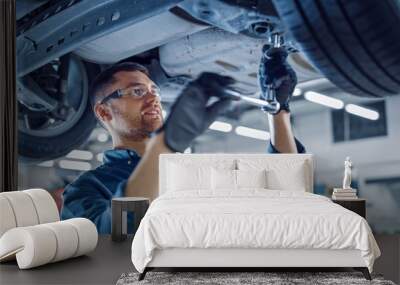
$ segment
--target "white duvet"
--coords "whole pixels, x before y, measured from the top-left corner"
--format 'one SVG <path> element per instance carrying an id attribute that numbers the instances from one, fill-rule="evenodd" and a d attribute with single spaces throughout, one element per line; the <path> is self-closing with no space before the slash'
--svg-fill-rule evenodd
<path id="1" fill-rule="evenodd" d="M 298 191 L 254 190 L 229 192 L 209 195 L 204 194 L 200 196 L 197 191 L 171 192 L 163 195 L 153 201 L 145 216 L 141 222 L 132 244 L 132 261 L 136 269 L 141 273 L 152 258 L 155 249 L 176 248 L 275 248 L 328 249 L 359 249 L 367 267 L 372 272 L 374 260 L 380 255 L 380 251 L 373 236 L 370 228 L 365 219 L 322 196 Z"/>

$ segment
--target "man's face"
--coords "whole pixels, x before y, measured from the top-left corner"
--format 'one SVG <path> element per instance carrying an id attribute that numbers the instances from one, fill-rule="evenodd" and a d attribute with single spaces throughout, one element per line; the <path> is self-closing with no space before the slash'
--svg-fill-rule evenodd
<path id="1" fill-rule="evenodd" d="M 118 89 L 124 89 L 138 85 L 145 86 L 149 91 L 144 97 L 136 97 L 125 95 L 119 98 L 109 100 L 104 107 L 107 108 L 110 116 L 106 118 L 106 122 L 117 134 L 130 139 L 138 140 L 148 137 L 149 133 L 154 131 L 161 127 L 163 123 L 162 110 L 160 98 L 151 92 L 152 88 L 155 84 L 147 75 L 139 71 L 122 71 L 114 74 L 115 82 L 109 86 L 104 91 L 106 95 L 110 94 Z"/>

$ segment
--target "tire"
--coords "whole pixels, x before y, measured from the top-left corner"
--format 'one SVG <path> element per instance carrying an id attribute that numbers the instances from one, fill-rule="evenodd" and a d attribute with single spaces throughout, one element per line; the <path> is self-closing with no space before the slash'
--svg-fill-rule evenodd
<path id="1" fill-rule="evenodd" d="M 82 114 L 73 127 L 62 133 L 52 136 L 37 136 L 25 133 L 19 129 L 18 134 L 18 151 L 20 160 L 24 162 L 37 162 L 54 159 L 61 157 L 83 144 L 87 139 L 98 122 L 95 117 L 89 99 Z M 99 73 L 100 69 L 97 65 L 89 63 L 84 63 L 84 68 L 86 72 L 88 81 L 87 84 L 89 86 L 97 74 Z"/>
<path id="2" fill-rule="evenodd" d="M 400 0 L 274 0 L 274 4 L 284 24 L 298 44 L 301 50 L 321 73 L 336 85 L 347 92 L 358 96 L 379 98 L 400 93 Z"/>

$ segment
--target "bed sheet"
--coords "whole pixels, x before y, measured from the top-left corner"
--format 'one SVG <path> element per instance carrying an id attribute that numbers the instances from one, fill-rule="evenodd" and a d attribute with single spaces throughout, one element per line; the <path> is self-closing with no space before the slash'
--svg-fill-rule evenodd
<path id="1" fill-rule="evenodd" d="M 204 193 L 200 195 L 195 189 L 193 191 L 175 192 L 167 193 L 154 200 L 141 222 L 132 244 L 132 261 L 136 269 L 141 273 L 152 258 L 155 249 L 176 248 L 259 248 L 322 249 L 359 249 L 363 258 L 371 273 L 374 261 L 381 254 L 366 219 L 334 203 L 326 197 L 309 193 L 297 191 L 286 191 L 259 189 L 250 189 L 231 192 L 225 191 L 208 195 Z"/>

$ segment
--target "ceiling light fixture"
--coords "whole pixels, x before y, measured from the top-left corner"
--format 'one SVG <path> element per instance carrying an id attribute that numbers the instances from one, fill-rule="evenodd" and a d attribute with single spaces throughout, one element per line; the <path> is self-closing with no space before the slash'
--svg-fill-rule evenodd
<path id="1" fill-rule="evenodd" d="M 315 92 L 311 91 L 306 91 L 304 97 L 309 101 L 335 109 L 341 109 L 345 106 L 344 105 L 343 101 L 338 99 Z"/>
<path id="2" fill-rule="evenodd" d="M 104 162 L 103 161 L 104 154 L 103 153 L 99 153 L 96 155 L 96 159 L 100 162 Z"/>
<path id="3" fill-rule="evenodd" d="M 68 160 L 60 160 L 59 163 L 60 168 L 72 170 L 85 171 L 91 170 L 91 164 L 87 162 L 78 161 Z"/>
<path id="4" fill-rule="evenodd" d="M 345 109 L 348 113 L 371 120 L 375 120 L 379 119 L 379 113 L 376 111 L 357 105 L 353 104 L 347 104 L 345 108 Z"/>
<path id="5" fill-rule="evenodd" d="M 99 142 L 107 142 L 109 137 L 108 134 L 107 134 L 103 132 L 102 132 L 98 134 L 97 139 Z"/>
<path id="6" fill-rule="evenodd" d="M 293 92 L 293 96 L 301 96 L 302 94 L 302 90 L 299 88 L 295 88 Z"/>
<path id="7" fill-rule="evenodd" d="M 266 131 L 246 127 L 242 126 L 238 126 L 235 130 L 235 133 L 241 136 L 243 136 L 261 140 L 266 140 L 270 139 L 270 133 Z"/>
<path id="8" fill-rule="evenodd" d="M 232 130 L 232 126 L 231 124 L 220 121 L 214 121 L 209 127 L 209 129 L 222 132 L 231 132 Z"/>
<path id="9" fill-rule="evenodd" d="M 88 160 L 92 160 L 93 158 L 93 153 L 89 151 L 79 150 L 72 150 L 71 152 L 66 155 L 66 157 L 71 159 Z"/>
<path id="10" fill-rule="evenodd" d="M 50 161 L 45 161 L 38 164 L 38 166 L 45 167 L 53 167 L 54 165 L 54 161 L 52 160 L 48 160 Z"/>

